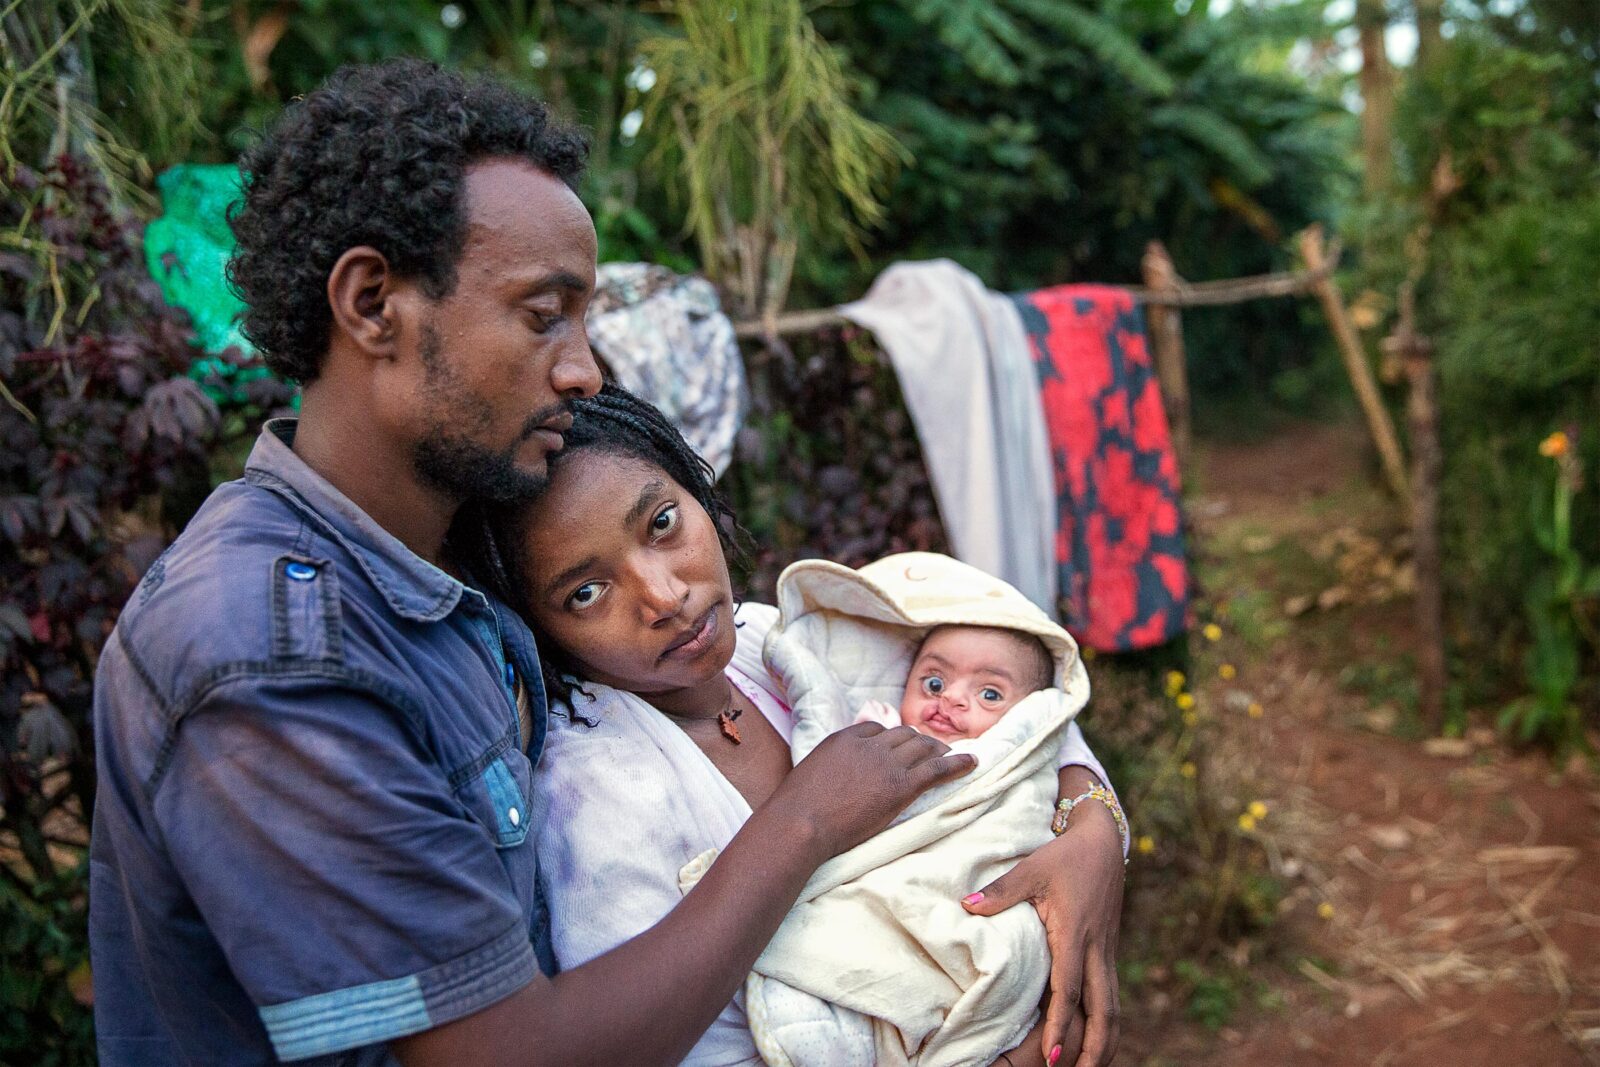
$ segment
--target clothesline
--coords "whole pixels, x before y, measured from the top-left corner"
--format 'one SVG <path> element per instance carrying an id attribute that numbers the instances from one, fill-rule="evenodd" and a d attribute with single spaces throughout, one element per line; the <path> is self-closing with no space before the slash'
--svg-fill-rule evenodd
<path id="1" fill-rule="evenodd" d="M 1263 298 L 1296 295 L 1312 291 L 1317 283 L 1329 277 L 1336 271 L 1340 256 L 1339 246 L 1335 241 L 1329 248 L 1326 261 L 1315 270 L 1284 272 L 1202 282 L 1178 282 L 1173 288 L 1163 289 L 1135 286 L 1124 287 L 1139 303 L 1174 307 L 1221 306 Z M 846 325 L 848 321 L 834 307 L 783 313 L 771 321 L 770 332 L 780 335 L 806 333 L 832 326 Z M 737 323 L 734 331 L 740 339 L 758 338 L 769 334 L 769 324 L 757 320 Z"/>

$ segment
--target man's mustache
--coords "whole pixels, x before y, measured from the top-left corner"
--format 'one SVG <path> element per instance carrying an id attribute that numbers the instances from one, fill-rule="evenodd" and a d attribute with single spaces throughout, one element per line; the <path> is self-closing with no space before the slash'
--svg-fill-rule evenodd
<path id="1" fill-rule="evenodd" d="M 514 443 L 513 448 L 518 447 L 533 435 L 537 431 L 544 428 L 544 424 L 560 416 L 572 414 L 572 408 L 570 402 L 560 402 L 535 413 L 525 422 L 523 429 Z"/>

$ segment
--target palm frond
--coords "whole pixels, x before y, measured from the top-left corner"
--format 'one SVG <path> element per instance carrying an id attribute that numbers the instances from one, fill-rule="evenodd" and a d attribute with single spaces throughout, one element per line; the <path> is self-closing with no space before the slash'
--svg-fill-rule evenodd
<path id="1" fill-rule="evenodd" d="M 1173 104 L 1161 105 L 1150 112 L 1149 119 L 1152 126 L 1178 134 L 1207 149 L 1232 167 L 1241 185 L 1248 187 L 1258 186 L 1270 180 L 1273 174 L 1272 163 L 1242 129 L 1211 109 L 1187 104 Z"/>
<path id="2" fill-rule="evenodd" d="M 1004 87 L 1018 84 L 1022 65 L 1044 56 L 1045 50 L 1035 36 L 1041 29 L 1049 30 L 1082 49 L 1143 90 L 1164 98 L 1174 90 L 1173 79 L 1133 38 L 1108 19 L 1068 0 L 901 0 L 914 19 L 935 29 L 942 43 L 956 52 L 976 75 Z"/>

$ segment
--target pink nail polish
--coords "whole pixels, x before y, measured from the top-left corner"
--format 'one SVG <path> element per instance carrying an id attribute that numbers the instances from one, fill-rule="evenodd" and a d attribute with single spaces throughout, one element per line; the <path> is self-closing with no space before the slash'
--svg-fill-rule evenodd
<path id="1" fill-rule="evenodd" d="M 962 903 L 969 906 L 976 905 L 984 900 L 984 894 L 981 892 L 976 892 L 962 899 Z"/>
<path id="2" fill-rule="evenodd" d="M 1062 1049 L 1061 1045 L 1056 1045 L 1050 1052 L 1047 1059 L 1048 1067 L 1054 1067 L 1061 1055 Z"/>

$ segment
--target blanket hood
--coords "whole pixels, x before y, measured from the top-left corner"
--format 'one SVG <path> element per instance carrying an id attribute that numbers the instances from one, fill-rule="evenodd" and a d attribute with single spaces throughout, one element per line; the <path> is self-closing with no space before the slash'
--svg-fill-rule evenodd
<path id="1" fill-rule="evenodd" d="M 1078 648 L 1071 636 L 1014 587 L 974 567 L 942 554 L 912 551 L 886 557 L 856 570 L 823 560 L 802 560 L 787 567 L 777 582 L 777 602 L 786 626 L 809 614 L 825 614 L 833 626 L 852 631 L 852 636 L 878 647 L 878 654 L 895 659 L 906 640 L 915 647 L 930 630 L 941 625 L 991 626 L 1025 632 L 1041 640 L 1055 663 L 1055 687 L 1066 688 L 1075 671 L 1081 671 Z"/>

